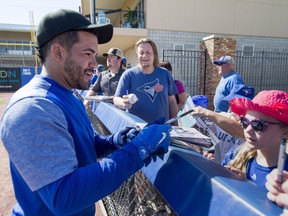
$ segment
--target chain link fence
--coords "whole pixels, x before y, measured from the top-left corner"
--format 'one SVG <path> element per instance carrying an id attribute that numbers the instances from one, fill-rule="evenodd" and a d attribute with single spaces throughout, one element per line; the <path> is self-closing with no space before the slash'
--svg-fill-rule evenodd
<path id="1" fill-rule="evenodd" d="M 139 171 L 132 176 L 122 184 L 120 188 L 110 195 L 102 199 L 107 215 L 112 216 L 129 216 L 151 215 L 160 216 L 172 216 L 177 215 L 168 204 L 161 195 L 144 175 L 141 171 Z M 99 134 L 104 135 L 109 135 L 110 133 L 106 127 L 97 117 L 93 112 L 89 110 L 88 115 L 91 121 L 94 128 Z"/>

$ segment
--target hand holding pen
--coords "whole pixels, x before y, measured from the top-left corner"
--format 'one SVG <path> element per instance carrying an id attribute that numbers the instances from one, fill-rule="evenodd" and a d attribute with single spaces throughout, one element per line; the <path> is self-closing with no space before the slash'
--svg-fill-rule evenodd
<path id="1" fill-rule="evenodd" d="M 166 124 L 170 124 L 174 122 L 187 115 L 193 112 L 193 109 L 192 109 L 188 111 L 183 113 L 183 114 L 180 115 L 170 119 L 164 123 Z"/>
<path id="2" fill-rule="evenodd" d="M 124 97 L 128 99 L 128 104 L 129 102 L 128 95 L 129 93 L 127 89 L 126 92 L 126 97 Z M 128 109 L 126 107 L 126 112 L 128 112 Z"/>
<path id="3" fill-rule="evenodd" d="M 155 121 L 149 123 L 144 126 L 144 127 L 154 124 L 170 124 L 187 115 L 191 113 L 192 111 L 193 113 L 193 109 L 188 111 L 180 115 L 170 119 L 164 123 L 165 119 L 164 117 L 160 118 Z M 144 128 L 141 128 L 137 126 L 138 127 L 132 128 L 136 130 L 133 131 L 133 138 L 136 138 L 134 137 L 138 135 L 137 134 Z M 127 141 L 131 141 L 131 138 L 127 137 L 130 139 Z"/>
<path id="4" fill-rule="evenodd" d="M 277 164 L 278 172 L 278 182 L 281 183 L 283 182 L 283 171 L 285 167 L 285 164 L 287 156 L 286 151 L 286 147 L 287 139 L 282 139 L 280 145 L 278 160 L 278 166 Z"/>
<path id="5" fill-rule="evenodd" d="M 273 169 L 266 177 L 267 181 L 265 185 L 267 190 L 268 190 L 267 197 L 270 200 L 278 205 L 278 206 L 283 208 L 283 214 L 281 215 L 287 215 L 288 199 L 288 172 L 284 170 L 283 173 L 283 183 L 281 183 L 278 181 L 279 173 L 278 169 Z"/>
<path id="6" fill-rule="evenodd" d="M 278 181 L 279 183 L 283 183 L 284 178 L 283 175 L 284 170 L 285 166 L 286 158 L 287 158 L 286 149 L 287 139 L 282 139 L 280 145 L 278 160 L 278 166 L 277 164 L 278 172 Z M 288 215 L 288 209 L 285 205 L 283 209 L 283 214 L 286 215 Z M 282 189 L 283 189 L 283 185 L 282 184 Z"/>

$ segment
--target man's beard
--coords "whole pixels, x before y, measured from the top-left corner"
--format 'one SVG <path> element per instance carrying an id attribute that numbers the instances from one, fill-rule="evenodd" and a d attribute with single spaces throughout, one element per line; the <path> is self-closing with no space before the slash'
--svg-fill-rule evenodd
<path id="1" fill-rule="evenodd" d="M 151 65 L 149 64 L 141 64 L 142 67 L 145 68 L 149 67 Z"/>
<path id="2" fill-rule="evenodd" d="M 65 63 L 64 68 L 68 80 L 67 81 L 72 88 L 81 89 L 85 90 L 88 89 L 89 89 L 90 84 L 89 82 L 85 83 L 84 78 L 85 73 L 87 69 L 83 72 L 83 68 L 75 63 L 70 57 L 68 57 Z M 93 74 L 93 71 L 92 72 Z"/>
<path id="3" fill-rule="evenodd" d="M 143 62 L 139 64 L 144 68 L 150 67 L 150 63 L 146 62 Z"/>

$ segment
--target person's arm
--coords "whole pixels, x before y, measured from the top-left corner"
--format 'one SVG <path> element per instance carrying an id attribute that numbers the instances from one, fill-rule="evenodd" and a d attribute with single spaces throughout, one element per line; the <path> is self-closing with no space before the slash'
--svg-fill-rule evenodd
<path id="1" fill-rule="evenodd" d="M 200 106 L 196 106 L 198 107 L 195 107 L 193 112 L 191 113 L 194 115 L 198 115 L 201 117 L 206 117 L 208 118 L 214 123 L 225 131 L 231 135 L 235 137 L 241 138 L 245 138 L 244 133 L 244 131 L 240 123 L 235 120 L 229 118 L 218 113 L 202 107 Z"/>
<path id="2" fill-rule="evenodd" d="M 113 102 L 115 106 L 121 109 L 130 109 L 132 106 L 133 105 L 129 103 L 129 100 L 127 96 L 125 94 L 122 99 L 122 97 L 116 97 L 116 95 L 113 99 Z"/>
<path id="3" fill-rule="evenodd" d="M 96 92 L 92 89 L 91 89 L 87 92 L 86 97 L 89 96 L 93 96 L 97 94 L 97 92 Z M 84 99 L 83 103 L 87 111 L 88 108 L 89 110 L 90 101 L 85 99 Z"/>
<path id="4" fill-rule="evenodd" d="M 273 202 L 275 202 L 278 206 L 283 207 L 283 214 L 280 215 L 288 215 L 288 172 L 284 170 L 283 173 L 283 183 L 280 183 L 278 180 L 279 176 L 279 172 L 277 168 L 276 168 L 266 176 L 267 183 L 265 184 L 267 191 L 268 189 L 267 198 Z"/>
<path id="5" fill-rule="evenodd" d="M 105 72 L 106 71 L 102 72 L 101 72 L 98 77 L 96 81 L 91 88 L 87 93 L 86 96 L 94 96 L 98 94 L 100 91 L 101 93 L 101 84 L 103 76 Z M 90 101 L 84 99 L 83 103 L 87 111 L 88 108 L 89 110 Z"/>
<path id="6" fill-rule="evenodd" d="M 177 104 L 176 100 L 175 95 L 171 95 L 173 96 L 169 96 L 168 101 L 169 99 L 169 110 L 170 118 L 173 118 L 177 116 L 178 110 Z M 173 123 L 174 126 L 178 126 L 178 122 L 177 121 Z"/>
<path id="7" fill-rule="evenodd" d="M 77 211 L 93 204 L 104 197 L 110 194 L 118 188 L 128 178 L 143 166 L 143 163 L 138 155 L 137 148 L 130 143 L 113 153 L 110 158 L 103 159 L 99 162 L 82 167 L 76 168 L 75 171 L 61 178 L 60 179 L 41 188 L 36 191 L 45 202 L 49 209 L 57 215 L 75 214 Z"/>
<path id="8" fill-rule="evenodd" d="M 187 98 L 188 98 L 189 95 L 187 95 L 185 88 L 183 84 L 180 80 L 177 80 L 177 82 L 175 82 L 178 92 L 179 104 L 177 104 L 178 108 L 179 111 L 185 103 Z"/>
<path id="9" fill-rule="evenodd" d="M 147 126 L 142 130 L 139 133 L 135 138 L 113 153 L 110 158 L 105 158 L 98 162 L 82 167 L 77 168 L 71 173 L 37 190 L 38 193 L 52 212 L 58 215 L 66 215 L 75 213 L 84 208 L 91 205 L 115 191 L 121 184 L 133 174 L 145 165 L 146 167 L 151 161 L 151 159 L 157 156 L 162 157 L 167 152 L 170 141 L 169 131 L 171 130 L 171 126 L 163 124 L 156 125 L 155 124 Z"/>
<path id="10" fill-rule="evenodd" d="M 184 93 L 178 94 L 179 100 L 179 104 L 177 104 L 178 108 L 178 110 L 181 110 L 182 107 L 185 103 L 188 97 L 186 93 L 187 92 L 182 92 Z"/>
<path id="11" fill-rule="evenodd" d="M 25 190 L 27 185 L 30 190 L 38 194 L 49 209 L 56 215 L 72 215 L 90 206 L 93 206 L 96 201 L 106 196 L 114 191 L 127 179 L 146 164 L 148 159 L 159 153 L 161 146 L 165 151 L 160 151 L 163 154 L 168 151 L 170 137 L 169 132 L 171 128 L 167 125 L 162 124 L 145 127 L 133 140 L 114 152 L 108 157 L 97 162 L 95 156 L 95 162 L 84 159 L 77 156 L 78 154 L 76 146 L 69 130 L 68 124 L 64 114 L 58 106 L 45 99 L 29 99 L 22 100 L 10 108 L 8 114 L 3 118 L 5 126 L 1 131 L 1 137 L 3 142 L 7 144 L 7 151 L 11 160 L 11 163 L 25 182 Z M 91 140 L 93 133 L 90 122 L 86 121 L 85 132 L 87 136 L 83 138 L 83 146 L 82 150 L 93 151 L 93 140 Z M 105 149 L 104 144 L 108 142 L 108 149 L 112 145 L 112 141 L 111 137 L 106 140 L 101 139 L 98 137 L 95 144 Z M 10 131 L 18 131 L 11 135 Z M 162 137 L 165 132 L 165 139 Z M 33 136 L 30 135 L 33 130 Z"/>
<path id="12" fill-rule="evenodd" d="M 278 180 L 278 170 L 277 168 L 273 170 L 272 171 L 272 172 L 267 175 L 266 178 L 267 181 L 265 185 L 267 190 L 268 190 L 267 197 L 270 200 L 277 203 L 277 205 L 282 206 L 286 206 L 284 207 L 288 208 L 288 172 L 284 170 L 283 173 L 283 183 L 280 183 Z"/>
<path id="13" fill-rule="evenodd" d="M 122 109 L 130 109 L 132 106 L 133 105 L 129 103 L 129 100 L 127 94 L 127 90 L 129 94 L 130 93 L 132 92 L 129 92 L 129 83 L 131 83 L 131 79 L 130 81 L 129 76 L 127 73 L 123 73 L 125 74 L 122 74 L 119 80 L 116 90 L 113 100 L 114 105 L 119 108 Z"/>

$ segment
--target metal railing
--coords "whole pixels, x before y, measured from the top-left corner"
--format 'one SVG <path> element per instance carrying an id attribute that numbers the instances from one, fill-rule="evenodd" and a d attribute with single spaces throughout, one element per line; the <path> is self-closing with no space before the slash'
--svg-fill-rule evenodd
<path id="1" fill-rule="evenodd" d="M 184 84 L 187 94 L 194 95 L 198 94 L 198 73 L 200 65 L 200 57 L 201 51 L 178 50 L 177 50 L 163 50 L 163 61 L 169 61 L 171 64 L 173 68 L 173 76 L 175 80 L 179 80 Z"/>
<path id="2" fill-rule="evenodd" d="M 36 66 L 36 59 L 37 59 L 35 55 L 35 46 L 33 42 L 25 41 L 27 40 L 19 41 L 9 40 L 5 41 L 1 40 L 0 43 L 0 66 L 10 67 L 14 67 L 19 66 L 19 67 L 26 66 Z"/>
<path id="3" fill-rule="evenodd" d="M 236 51 L 235 62 L 235 69 L 241 76 L 246 84 L 254 87 L 256 92 L 256 93 L 262 90 L 270 90 L 274 89 L 288 91 L 288 53 L 270 52 L 263 51 L 250 53 L 242 51 Z M 204 61 L 200 61 L 201 51 L 183 50 L 163 50 L 163 60 L 167 60 L 172 64 L 173 70 L 173 75 L 174 79 L 181 80 L 186 88 L 186 92 L 191 95 L 203 94 L 202 92 L 198 92 L 198 81 L 199 71 L 204 74 L 206 69 L 205 64 L 208 59 L 203 55 L 206 59 Z M 21 44 L 21 46 L 16 46 L 11 43 L 1 44 L 0 61 L 0 67 L 35 66 L 36 64 L 34 48 L 34 44 L 28 44 L 32 47 L 27 51 L 27 44 Z"/>
<path id="4" fill-rule="evenodd" d="M 125 28 L 145 28 L 145 24 L 144 13 L 143 11 L 136 10 L 136 24 L 132 24 L 128 22 L 125 18 L 125 14 L 126 14 L 132 11 L 126 10 L 117 9 L 97 8 L 96 7 L 95 18 L 96 21 L 100 13 L 104 12 L 105 16 L 114 27 Z M 90 19 L 90 16 L 87 16 L 88 19 Z"/>
<path id="5" fill-rule="evenodd" d="M 263 51 L 250 53 L 242 51 L 236 51 L 235 62 L 235 69 L 242 77 L 246 85 L 250 85 L 254 87 L 257 94 L 261 90 L 276 90 L 288 91 L 288 53 L 270 52 Z M 169 61 L 172 65 L 173 69 L 173 77 L 182 81 L 188 94 L 192 95 L 203 94 L 198 91 L 198 81 L 199 72 L 206 74 L 207 67 L 204 65 L 208 60 L 206 55 L 201 55 L 207 58 L 203 61 L 200 61 L 201 51 L 181 50 L 163 50 L 163 60 Z"/>
<path id="6" fill-rule="evenodd" d="M 246 84 L 254 87 L 257 92 L 264 90 L 271 90 L 275 89 L 284 91 L 288 91 L 288 53 L 270 52 L 263 51 L 250 53 L 241 51 L 236 51 L 235 64 L 235 68 L 239 73 L 242 77 Z"/>

